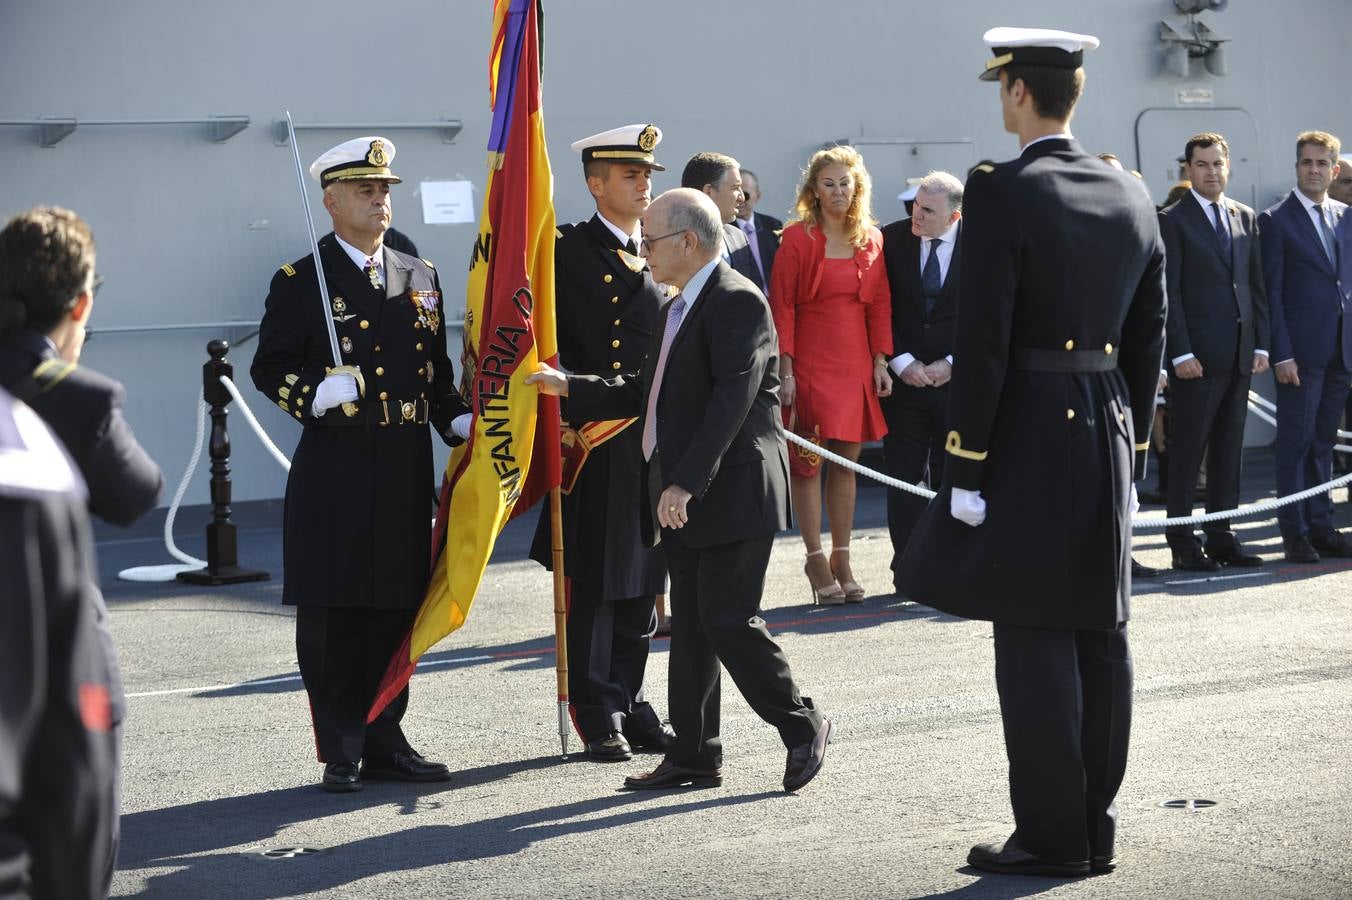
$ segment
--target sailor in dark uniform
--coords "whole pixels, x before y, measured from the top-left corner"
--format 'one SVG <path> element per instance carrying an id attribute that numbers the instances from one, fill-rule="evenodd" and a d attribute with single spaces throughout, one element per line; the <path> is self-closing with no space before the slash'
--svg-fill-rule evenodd
<path id="1" fill-rule="evenodd" d="M 644 697 L 642 687 L 651 638 L 656 628 L 655 596 L 665 590 L 665 566 L 660 551 L 643 545 L 637 487 L 642 483 L 641 436 L 632 418 L 602 422 L 572 422 L 565 428 L 563 517 L 564 570 L 568 580 L 568 639 L 570 712 L 591 758 L 607 761 L 629 760 L 633 750 L 665 751 L 673 735 Z M 590 219 L 558 228 L 555 260 L 559 363 L 571 373 L 606 376 L 639 371 L 665 296 L 639 256 L 639 219 L 651 200 L 651 170 L 664 171 L 652 154 L 662 135 L 656 126 L 637 123 L 578 140 L 571 148 L 581 152 L 587 184 L 598 210 Z M 531 557 L 550 566 L 549 503 L 544 504 Z"/>
<path id="2" fill-rule="evenodd" d="M 1005 128 L 1020 137 L 1023 153 L 1011 162 L 979 166 L 966 184 L 963 251 L 945 482 L 918 525 L 901 565 L 900 587 L 912 599 L 956 615 L 993 621 L 996 677 L 1006 740 L 1015 832 L 1005 843 L 972 847 L 968 863 L 995 872 L 1073 876 L 1113 869 L 1117 792 L 1125 771 L 1130 723 L 1132 671 L 1127 636 L 1133 479 L 1142 478 L 1165 333 L 1164 251 L 1152 205 L 1133 176 L 1113 170 L 1082 150 L 1067 130 L 1083 84 L 1082 53 L 1099 44 L 1094 37 L 1042 30 L 996 28 L 984 36 L 994 53 L 982 79 L 999 81 Z"/>
<path id="3" fill-rule="evenodd" d="M 284 603 L 296 606 L 298 663 L 310 701 L 319 760 L 326 764 L 322 787 L 337 792 L 359 790 L 363 779 L 438 781 L 450 777 L 445 765 L 425 761 L 410 746 L 399 725 L 407 705 L 407 687 L 370 726 L 365 719 L 389 660 L 408 632 L 428 582 L 434 490 L 430 424 L 447 443 L 455 446 L 467 433 L 468 409 L 457 393 L 447 352 L 440 284 L 433 264 L 382 246 L 391 218 L 389 186 L 400 181 L 388 168 L 396 149 L 387 139 L 371 136 L 350 140 L 321 155 L 309 169 L 319 183 L 335 230 L 318 241 L 331 309 L 322 309 L 313 254 L 281 268 L 272 279 L 251 374 L 256 387 L 303 427 L 288 480 L 284 516 Z M 332 318 L 344 365 L 334 367 L 324 316 Z"/>
<path id="4" fill-rule="evenodd" d="M 100 601 L 93 580 L 93 554 L 83 482 L 67 454 L 37 414 L 0 389 L 0 842 L 0 897 L 107 898 L 111 861 L 108 854 L 116 821 L 116 746 L 112 740 L 114 686 L 107 677 L 116 668 L 97 632 Z"/>

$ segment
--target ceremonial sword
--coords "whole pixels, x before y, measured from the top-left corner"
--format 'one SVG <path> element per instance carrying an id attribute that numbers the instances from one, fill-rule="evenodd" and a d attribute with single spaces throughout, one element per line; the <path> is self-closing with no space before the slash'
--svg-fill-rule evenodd
<path id="1" fill-rule="evenodd" d="M 311 212 L 302 164 L 299 152 L 297 138 L 291 114 L 288 109 L 285 113 L 289 137 L 311 245 L 320 295 L 323 306 L 323 317 L 329 341 L 333 366 L 326 368 L 325 375 L 348 374 L 354 377 L 360 396 L 364 396 L 364 380 L 358 367 L 343 364 L 335 328 L 330 310 L 331 305 Z M 355 403 L 345 402 L 340 406 L 347 417 L 354 417 L 359 409 Z"/>

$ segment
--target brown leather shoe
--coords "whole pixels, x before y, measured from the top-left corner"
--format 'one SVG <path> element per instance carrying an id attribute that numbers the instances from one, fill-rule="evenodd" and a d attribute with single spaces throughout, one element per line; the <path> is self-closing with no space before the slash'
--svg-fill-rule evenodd
<path id="1" fill-rule="evenodd" d="M 968 857 L 968 863 L 978 869 L 1001 874 L 1036 875 L 1058 877 L 1082 877 L 1092 873 L 1089 860 L 1062 862 L 1043 859 L 1024 850 L 1018 844 L 1016 838 L 1010 837 L 1003 846 L 996 844 L 980 844 L 971 848 Z"/>
<path id="2" fill-rule="evenodd" d="M 623 788 L 629 790 L 643 790 L 666 789 L 687 786 L 699 788 L 716 787 L 722 784 L 721 769 L 703 770 L 677 766 L 664 759 L 653 771 L 625 778 Z"/>
<path id="3" fill-rule="evenodd" d="M 827 745 L 830 741 L 834 727 L 830 719 L 823 719 L 821 726 L 812 740 L 788 751 L 783 787 L 786 792 L 795 792 L 807 785 L 818 773 L 824 761 Z"/>

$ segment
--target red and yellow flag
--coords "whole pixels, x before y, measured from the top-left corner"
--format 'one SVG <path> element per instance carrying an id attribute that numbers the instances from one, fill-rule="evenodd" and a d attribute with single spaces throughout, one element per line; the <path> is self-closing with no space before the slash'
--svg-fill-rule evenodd
<path id="1" fill-rule="evenodd" d="M 557 364 L 554 283 L 555 216 L 552 201 L 552 175 L 547 154 L 541 104 L 540 8 L 538 0 L 496 0 L 489 63 L 490 105 L 494 113 L 489 145 L 489 171 L 478 237 L 473 250 L 467 286 L 462 391 L 476 415 L 471 438 L 452 452 L 442 487 L 433 548 L 435 560 L 429 588 L 408 637 L 389 665 L 367 720 L 372 720 L 405 687 L 421 655 L 465 622 L 499 532 L 509 519 L 533 505 L 560 482 L 559 401 L 522 382 L 541 361 Z"/>

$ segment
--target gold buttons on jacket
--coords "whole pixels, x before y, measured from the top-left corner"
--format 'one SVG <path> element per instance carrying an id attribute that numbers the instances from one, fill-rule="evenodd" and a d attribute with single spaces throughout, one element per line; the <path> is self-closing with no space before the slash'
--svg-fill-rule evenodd
<path id="1" fill-rule="evenodd" d="M 617 361 L 612 363 L 612 370 L 619 370 L 621 367 L 621 363 Z"/>
<path id="2" fill-rule="evenodd" d="M 379 399 L 383 401 L 388 399 L 388 392 L 382 391 L 379 395 Z"/>
<path id="3" fill-rule="evenodd" d="M 369 329 L 370 324 L 368 320 L 362 319 L 359 323 L 359 327 L 363 330 Z"/>
<path id="4" fill-rule="evenodd" d="M 609 301 L 613 304 L 618 304 L 619 300 L 619 296 L 612 296 L 611 300 Z"/>
<path id="5" fill-rule="evenodd" d="M 608 273 L 603 276 L 603 282 L 608 284 L 613 281 L 613 276 Z"/>
<path id="6" fill-rule="evenodd" d="M 415 344 L 415 348 L 418 352 L 423 350 L 423 343 L 419 342 Z"/>
<path id="7" fill-rule="evenodd" d="M 622 323 L 620 319 L 616 319 L 612 322 L 614 326 L 618 326 Z"/>
<path id="8" fill-rule="evenodd" d="M 612 348 L 618 349 L 621 345 L 621 343 L 617 338 L 616 340 L 612 340 L 611 344 Z"/>
<path id="9" fill-rule="evenodd" d="M 377 344 L 373 347 L 373 351 L 376 352 L 381 352 L 382 348 L 380 347 L 382 346 Z"/>
<path id="10" fill-rule="evenodd" d="M 420 367 L 417 371 L 418 376 L 424 376 L 426 372 L 425 368 Z"/>
<path id="11" fill-rule="evenodd" d="M 1075 343 L 1073 339 L 1071 340 L 1067 340 L 1064 345 L 1066 350 L 1070 351 L 1074 349 Z"/>
<path id="12" fill-rule="evenodd" d="M 383 376 L 384 372 L 383 367 L 377 366 L 374 373 L 378 376 Z"/>
<path id="13" fill-rule="evenodd" d="M 1110 343 L 1106 343 L 1104 349 L 1105 354 L 1111 355 L 1113 351 L 1113 345 Z"/>
<path id="14" fill-rule="evenodd" d="M 1068 408 L 1066 412 L 1066 417 L 1069 421 L 1075 418 L 1075 411 Z"/>

